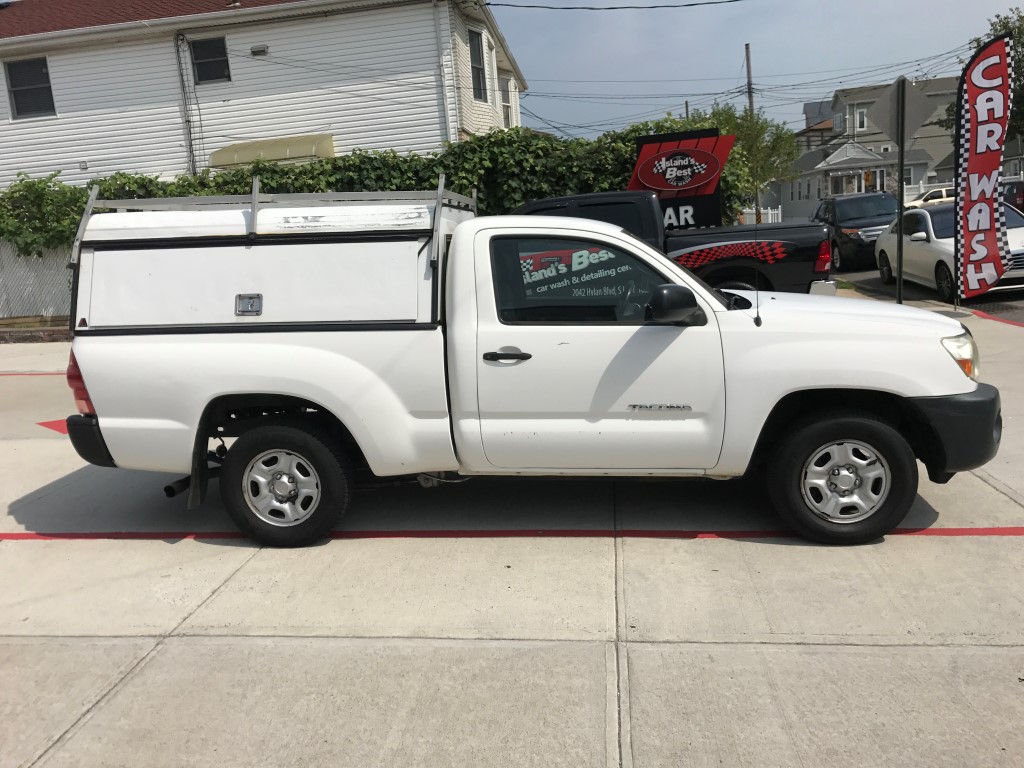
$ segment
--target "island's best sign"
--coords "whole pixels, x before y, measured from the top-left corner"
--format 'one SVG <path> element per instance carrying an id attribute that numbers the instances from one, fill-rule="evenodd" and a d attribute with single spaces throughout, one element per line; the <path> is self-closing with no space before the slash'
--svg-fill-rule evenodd
<path id="1" fill-rule="evenodd" d="M 1000 181 L 1007 127 L 1012 102 L 1011 83 L 1012 69 L 1010 37 L 1004 36 L 990 41 L 977 52 L 968 64 L 961 78 L 958 96 L 959 117 L 957 127 L 958 173 L 956 259 L 960 295 L 965 298 L 981 295 L 992 288 L 1008 268 L 1009 261 L 1002 193 Z"/>
<path id="2" fill-rule="evenodd" d="M 720 166 L 718 158 L 709 152 L 697 149 L 674 149 L 654 155 L 638 164 L 637 173 L 640 181 L 651 189 L 667 191 L 678 191 L 695 188 L 716 180 L 719 176 Z"/>

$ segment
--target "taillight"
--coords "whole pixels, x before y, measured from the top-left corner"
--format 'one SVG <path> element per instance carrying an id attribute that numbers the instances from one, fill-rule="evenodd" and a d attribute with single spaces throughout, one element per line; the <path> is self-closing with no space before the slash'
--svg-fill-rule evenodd
<path id="1" fill-rule="evenodd" d="M 72 389 L 76 407 L 81 415 L 86 415 L 95 414 L 95 409 L 92 403 L 81 372 L 76 359 L 72 350 L 70 357 L 69 363 L 66 374 L 68 385 Z"/>
<path id="2" fill-rule="evenodd" d="M 814 273 L 825 273 L 829 272 L 831 264 L 831 252 L 829 240 L 822 240 L 819 245 L 819 249 L 814 268 Z"/>

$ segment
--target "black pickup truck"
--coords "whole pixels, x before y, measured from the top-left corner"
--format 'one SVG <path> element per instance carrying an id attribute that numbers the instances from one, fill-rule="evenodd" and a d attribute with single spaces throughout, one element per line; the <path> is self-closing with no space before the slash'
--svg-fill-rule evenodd
<path id="1" fill-rule="evenodd" d="M 819 223 L 749 225 L 715 228 L 665 230 L 662 211 L 655 192 L 631 191 L 585 194 L 532 201 L 515 210 L 512 214 L 553 215 L 595 219 L 619 226 L 663 252 L 674 261 L 693 272 L 713 287 L 751 290 L 833 294 L 836 286 L 829 276 L 831 257 L 827 228 Z"/>

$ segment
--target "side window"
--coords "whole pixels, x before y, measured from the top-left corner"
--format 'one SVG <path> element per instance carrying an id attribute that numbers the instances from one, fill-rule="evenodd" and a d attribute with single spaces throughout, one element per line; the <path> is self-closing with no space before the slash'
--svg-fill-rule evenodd
<path id="1" fill-rule="evenodd" d="M 907 237 L 918 232 L 926 231 L 922 215 L 915 213 L 908 213 L 904 215 L 904 236 Z"/>
<path id="2" fill-rule="evenodd" d="M 469 40 L 473 96 L 476 101 L 488 101 L 487 86 L 487 76 L 485 66 L 483 39 L 482 33 L 474 30 L 469 30 Z"/>
<path id="3" fill-rule="evenodd" d="M 16 119 L 56 115 L 55 108 L 49 75 L 47 59 L 43 58 L 5 62 L 4 66 L 12 115 Z"/>
<path id="4" fill-rule="evenodd" d="M 190 41 L 193 66 L 193 76 L 196 84 L 219 82 L 227 82 L 231 80 L 230 69 L 225 38 L 214 38 Z"/>
<path id="5" fill-rule="evenodd" d="M 644 310 L 655 287 L 670 281 L 632 255 L 602 243 L 573 239 L 510 236 L 494 238 L 491 243 L 491 264 L 499 321 L 508 324 L 617 324 L 638 325 L 644 322 Z"/>

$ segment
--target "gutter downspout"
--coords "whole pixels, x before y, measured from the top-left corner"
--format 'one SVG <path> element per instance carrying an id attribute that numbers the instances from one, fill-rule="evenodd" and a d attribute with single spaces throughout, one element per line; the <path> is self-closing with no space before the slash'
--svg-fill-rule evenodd
<path id="1" fill-rule="evenodd" d="M 446 73 L 445 72 L 445 61 L 440 20 L 440 13 L 438 0 L 432 0 L 433 13 L 439 69 L 442 102 L 444 113 L 444 133 L 443 140 L 450 143 L 452 134 L 451 127 L 451 116 L 449 110 Z"/>
<path id="2" fill-rule="evenodd" d="M 182 32 L 176 32 L 174 38 L 175 56 L 178 67 L 179 81 L 182 99 L 183 117 L 183 126 L 187 156 L 187 172 L 191 175 L 197 174 L 197 167 L 193 139 L 191 115 L 191 110 L 189 102 L 185 74 L 182 61 L 182 48 L 183 44 L 187 45 L 187 40 Z"/>

